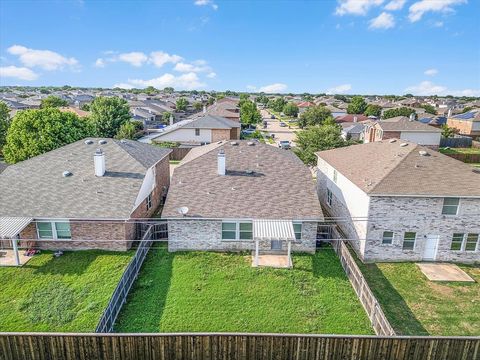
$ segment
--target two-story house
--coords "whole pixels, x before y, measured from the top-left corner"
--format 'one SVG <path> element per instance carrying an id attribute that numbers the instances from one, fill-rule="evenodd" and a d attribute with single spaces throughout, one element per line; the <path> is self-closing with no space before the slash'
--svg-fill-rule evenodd
<path id="1" fill-rule="evenodd" d="M 447 125 L 458 130 L 459 134 L 474 137 L 480 137 L 480 109 L 476 109 L 468 112 L 452 116 L 447 119 Z"/>
<path id="2" fill-rule="evenodd" d="M 359 257 L 365 262 L 386 261 L 451 261 L 471 263 L 480 261 L 480 173 L 471 166 L 437 152 L 410 142 L 394 139 L 381 141 L 318 152 L 317 188 L 320 200 L 326 212 L 337 220 L 339 229 L 356 251 Z"/>

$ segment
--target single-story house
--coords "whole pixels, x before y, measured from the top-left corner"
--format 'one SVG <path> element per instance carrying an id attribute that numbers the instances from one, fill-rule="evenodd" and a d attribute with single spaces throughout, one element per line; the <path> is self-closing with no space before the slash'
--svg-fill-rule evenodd
<path id="1" fill-rule="evenodd" d="M 174 171 L 169 192 L 161 217 L 168 220 L 169 236 L 168 247 L 170 251 L 185 250 L 206 250 L 225 251 L 256 250 L 257 256 L 260 251 L 277 253 L 295 251 L 315 252 L 316 246 L 317 224 L 324 219 L 309 169 L 291 152 L 258 142 L 246 141 L 222 141 L 195 148 L 190 151 Z"/>
<path id="2" fill-rule="evenodd" d="M 347 123 L 354 122 L 361 122 L 369 120 L 368 116 L 366 116 L 362 114 L 346 114 L 344 115 L 335 117 L 335 122 L 340 123 L 349 122 Z"/>
<path id="3" fill-rule="evenodd" d="M 125 250 L 129 248 L 136 235 L 135 219 L 147 218 L 153 215 L 166 196 L 170 180 L 169 171 L 169 155 L 171 150 L 128 140 L 120 140 L 92 138 L 79 141 L 7 167 L 0 175 L 1 200 L 0 213 L 0 239 L 19 239 L 20 246 L 44 249 L 92 249 Z M 4 241 L 3 245 L 14 245 L 15 241 Z"/>
<path id="4" fill-rule="evenodd" d="M 480 137 L 480 109 L 476 109 L 468 112 L 452 116 L 447 119 L 447 125 L 450 127 L 455 128 L 459 130 L 459 134 L 474 137 Z"/>
<path id="5" fill-rule="evenodd" d="M 364 135 L 364 139 L 366 143 L 390 139 L 395 138 L 416 143 L 420 145 L 427 146 L 434 149 L 438 149 L 441 138 L 441 129 L 425 124 L 414 119 L 414 117 L 397 116 L 392 118 L 375 121 L 369 121 L 365 123 Z"/>
<path id="6" fill-rule="evenodd" d="M 343 122 L 339 124 L 342 128 L 341 135 L 344 140 L 348 140 L 363 141 L 364 131 L 364 125 L 363 123 L 353 122 Z"/>
<path id="7" fill-rule="evenodd" d="M 480 172 L 469 165 L 417 144 L 397 139 L 392 139 L 318 152 L 317 190 L 325 212 L 338 220 L 338 228 L 355 250 L 363 262 L 389 261 L 449 261 L 471 263 L 480 262 Z"/>
<path id="8" fill-rule="evenodd" d="M 221 98 L 223 99 L 216 100 L 216 102 L 207 108 L 207 113 L 213 116 L 217 116 L 240 122 L 240 110 L 238 104 L 239 104 L 239 100 L 228 98 Z"/>

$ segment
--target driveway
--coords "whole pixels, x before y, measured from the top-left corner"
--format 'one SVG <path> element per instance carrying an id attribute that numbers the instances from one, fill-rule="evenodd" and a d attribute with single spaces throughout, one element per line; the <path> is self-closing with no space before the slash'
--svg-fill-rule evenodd
<path id="1" fill-rule="evenodd" d="M 287 125 L 287 127 L 280 127 L 280 121 L 276 119 L 270 119 L 271 116 L 269 112 L 265 110 L 260 110 L 261 116 L 262 114 L 263 121 L 267 121 L 267 128 L 263 130 L 263 127 L 260 123 L 259 126 L 260 130 L 266 131 L 271 134 L 274 134 L 275 138 L 275 144 L 270 144 L 274 146 L 278 146 L 278 142 L 283 140 L 287 140 L 291 142 L 292 146 L 296 146 L 295 145 L 294 141 L 296 137 L 295 131 L 298 131 L 298 129 L 289 129 Z"/>

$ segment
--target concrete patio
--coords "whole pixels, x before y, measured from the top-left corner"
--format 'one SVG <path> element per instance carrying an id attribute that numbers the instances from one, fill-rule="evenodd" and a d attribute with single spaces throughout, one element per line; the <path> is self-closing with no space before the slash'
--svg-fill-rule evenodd
<path id="1" fill-rule="evenodd" d="M 289 256 L 287 255 L 259 255 L 258 258 L 258 267 L 263 267 L 286 268 L 290 268 Z M 255 262 L 255 256 L 252 256 L 252 267 L 257 267 L 256 263 Z"/>
<path id="2" fill-rule="evenodd" d="M 0 251 L 0 266 L 17 266 L 15 256 L 14 250 L 7 249 L 3 249 L 1 250 Z M 19 253 L 20 266 L 21 266 L 28 262 L 31 258 L 31 256 L 26 256 L 24 255 L 24 251 L 20 250 Z"/>
<path id="3" fill-rule="evenodd" d="M 417 265 L 425 276 L 431 281 L 446 281 L 469 282 L 475 282 L 472 278 L 456 265 L 448 263 L 417 263 Z"/>

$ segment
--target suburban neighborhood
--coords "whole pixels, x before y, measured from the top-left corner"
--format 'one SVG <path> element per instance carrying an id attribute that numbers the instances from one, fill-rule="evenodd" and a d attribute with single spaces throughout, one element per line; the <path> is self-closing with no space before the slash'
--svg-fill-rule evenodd
<path id="1" fill-rule="evenodd" d="M 6 0 L 0 6 L 0 360 L 33 359 L 219 359 L 480 360 L 480 63 L 477 55 L 460 60 L 455 55 L 478 40 L 478 10 L 473 2 L 450 0 L 334 0 L 322 2 L 230 2 L 202 0 L 176 2 L 114 1 L 16 2 Z M 423 57 L 411 55 L 420 34 L 425 37 Z M 20 10 L 36 35 L 11 19 Z M 58 18 L 58 28 L 38 15 Z"/>

